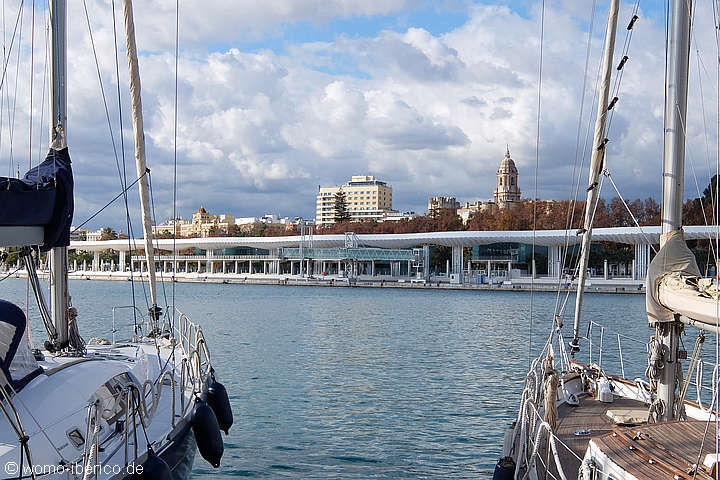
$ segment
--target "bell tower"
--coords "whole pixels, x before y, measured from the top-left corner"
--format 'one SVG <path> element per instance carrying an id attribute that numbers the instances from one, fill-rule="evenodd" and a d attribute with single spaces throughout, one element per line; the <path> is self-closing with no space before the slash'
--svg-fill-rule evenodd
<path id="1" fill-rule="evenodd" d="M 499 208 L 510 208 L 514 202 L 519 202 L 521 194 L 518 184 L 518 171 L 510 154 L 508 145 L 505 156 L 500 165 L 497 171 L 497 185 L 494 191 L 494 201 Z"/>

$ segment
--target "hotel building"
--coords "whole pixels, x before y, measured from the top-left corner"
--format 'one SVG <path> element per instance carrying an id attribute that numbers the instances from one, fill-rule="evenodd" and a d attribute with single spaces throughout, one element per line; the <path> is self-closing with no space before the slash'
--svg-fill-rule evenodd
<path id="1" fill-rule="evenodd" d="M 392 188 L 385 182 L 377 180 L 375 176 L 352 176 L 350 181 L 341 186 L 320 187 L 317 195 L 316 210 L 316 225 L 326 225 L 335 223 L 335 196 L 341 189 L 345 196 L 348 213 L 352 222 L 367 220 L 381 221 L 385 212 L 392 211 Z"/>

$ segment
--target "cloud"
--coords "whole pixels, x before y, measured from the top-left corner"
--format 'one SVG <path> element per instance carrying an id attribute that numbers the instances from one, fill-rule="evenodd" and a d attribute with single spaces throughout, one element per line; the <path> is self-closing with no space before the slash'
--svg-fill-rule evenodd
<path id="1" fill-rule="evenodd" d="M 295 42 L 278 51 L 267 48 L 241 49 L 244 34 L 262 41 L 289 25 L 364 17 L 401 15 L 419 3 L 406 0 L 357 2 L 306 0 L 233 3 L 212 0 L 181 4 L 181 54 L 179 60 L 177 141 L 179 214 L 187 216 L 201 204 L 212 211 L 251 217 L 273 211 L 283 215 L 313 217 L 317 185 L 340 184 L 355 174 L 374 174 L 393 185 L 395 209 L 424 211 L 428 195 L 456 195 L 461 202 L 491 197 L 496 171 L 508 143 L 519 170 L 522 194 L 530 198 L 535 168 L 538 91 L 539 25 L 538 4 L 522 14 L 506 6 L 475 4 L 467 8 L 465 23 L 441 35 L 422 25 L 365 36 L 340 34 L 328 42 Z M 604 11 L 596 15 L 585 96 L 582 91 L 586 52 L 588 6 L 576 4 L 571 11 L 550 7 L 546 13 L 539 152 L 539 197 L 568 198 L 571 193 L 573 162 L 587 162 L 591 148 L 586 139 L 594 119 L 593 93 L 604 31 Z M 658 196 L 663 112 L 664 27 L 643 16 L 636 26 L 614 116 L 608 132 L 608 166 L 626 198 Z M 69 138 L 75 167 L 78 196 L 76 219 L 85 218 L 120 190 L 116 162 L 81 2 L 69 3 Z M 135 2 L 148 155 L 159 222 L 170 216 L 175 135 L 174 2 Z M 119 164 L 122 160 L 111 8 L 107 0 L 94 0 L 88 6 Z M 14 166 L 28 158 L 29 58 L 20 61 L 15 129 Z M 688 126 L 690 164 L 698 173 L 700 184 L 707 183 L 705 137 L 697 89 L 693 89 Z M 118 39 L 124 150 L 128 173 L 134 169 L 132 139 L 123 40 Z M 35 68 L 33 153 L 47 140 L 47 127 L 40 124 L 44 70 L 41 62 Z M 707 66 L 713 57 L 711 16 L 698 15 L 697 23 L 711 33 L 697 36 Z M 122 226 L 123 208 L 115 205 L 99 223 Z M 716 100 L 710 78 L 704 78 L 709 104 Z M 23 46 L 28 49 L 29 15 L 25 15 Z M 3 98 L 16 87 L 14 77 L 8 76 Z M 715 155 L 716 133 L 709 132 L 709 154 Z M 0 157 L 9 157 L 8 143 L 2 140 Z M 621 25 L 630 17 L 630 6 L 620 13 Z M 36 42 L 40 41 L 42 15 L 38 15 Z M 626 30 L 620 28 L 617 59 Z M 578 124 L 582 131 L 576 147 Z M 7 119 L 1 134 L 7 136 Z"/>

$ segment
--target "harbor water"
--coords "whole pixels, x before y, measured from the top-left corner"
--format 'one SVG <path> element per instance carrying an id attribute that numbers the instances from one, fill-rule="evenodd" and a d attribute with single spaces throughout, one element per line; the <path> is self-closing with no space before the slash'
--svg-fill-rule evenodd
<path id="1" fill-rule="evenodd" d="M 192 478 L 490 478 L 501 448 L 504 431 L 516 414 L 523 379 L 528 367 L 529 350 L 539 351 L 547 337 L 557 302 L 566 300 L 564 294 L 478 291 L 444 291 L 391 289 L 175 284 L 176 306 L 204 328 L 217 374 L 229 392 L 236 421 L 226 441 L 221 469 L 215 471 L 197 454 Z M 592 326 L 593 352 L 585 342 L 579 360 L 592 360 L 631 379 L 642 375 L 646 364 L 644 343 L 650 335 L 644 311 L 644 295 L 593 294 L 585 296 L 585 317 L 598 323 Z M 131 304 L 131 282 L 76 281 L 69 283 L 73 304 L 78 310 L 82 336 L 111 338 L 112 307 Z M 0 297 L 26 308 L 26 279 L 10 278 L 0 282 Z M 44 330 L 30 298 L 31 332 L 36 345 L 44 341 Z M 132 318 L 128 310 L 117 310 L 118 338 L 129 336 Z M 135 283 L 136 303 L 146 310 L 145 285 Z M 159 287 L 162 303 L 172 304 L 172 284 Z M 571 332 L 573 296 L 568 299 L 565 334 Z M 625 361 L 618 360 L 620 347 Z"/>

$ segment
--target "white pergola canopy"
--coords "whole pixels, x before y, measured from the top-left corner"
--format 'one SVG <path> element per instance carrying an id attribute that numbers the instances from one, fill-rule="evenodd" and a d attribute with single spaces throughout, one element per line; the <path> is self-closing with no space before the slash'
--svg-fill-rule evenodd
<path id="1" fill-rule="evenodd" d="M 465 231 L 398 234 L 357 234 L 359 246 L 385 248 L 411 248 L 426 245 L 434 245 L 454 247 L 467 247 L 506 242 L 513 242 L 543 246 L 557 246 L 580 243 L 581 237 L 575 233 L 562 230 L 541 230 L 537 231 Z M 299 247 L 301 240 L 301 236 L 282 236 L 280 237 L 222 237 L 179 239 L 175 240 L 175 249 L 180 250 L 195 248 L 206 250 L 216 250 L 237 247 L 252 247 L 264 249 L 272 249 L 286 247 Z M 605 241 L 635 245 L 650 243 L 658 245 L 661 230 L 659 226 L 646 227 L 621 227 L 593 229 L 593 242 Z M 117 251 L 129 251 L 131 242 L 133 251 L 142 247 L 142 240 L 123 240 L 103 241 L 71 241 L 70 249 L 89 251 L 99 251 L 111 249 Z M 718 226 L 688 226 L 684 228 L 686 240 L 714 239 Z M 311 244 L 316 248 L 337 248 L 345 246 L 345 235 L 313 235 Z M 173 239 L 154 239 L 155 248 L 169 251 L 173 249 Z"/>

